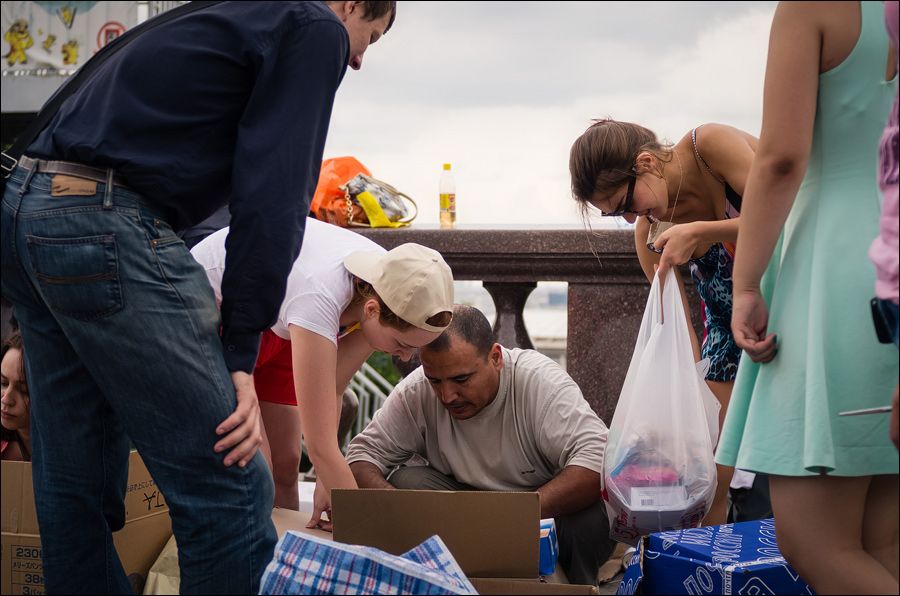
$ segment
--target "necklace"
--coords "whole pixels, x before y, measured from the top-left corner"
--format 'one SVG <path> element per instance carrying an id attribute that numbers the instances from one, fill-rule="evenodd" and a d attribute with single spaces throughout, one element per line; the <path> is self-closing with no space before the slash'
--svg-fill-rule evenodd
<path id="1" fill-rule="evenodd" d="M 677 188 L 675 200 L 672 209 L 672 213 L 670 217 L 669 223 L 672 224 L 674 217 L 675 210 L 677 207 L 678 200 L 679 198 L 684 176 L 683 168 L 681 163 L 680 158 L 677 153 L 673 152 L 678 162 L 680 173 L 679 183 Z"/>
<path id="2" fill-rule="evenodd" d="M 684 176 L 683 167 L 681 163 L 680 158 L 677 154 L 673 152 L 678 162 L 680 173 L 679 182 L 674 203 L 672 209 L 672 211 L 669 222 L 665 222 L 657 220 L 652 221 L 650 227 L 646 245 L 648 249 L 661 254 L 662 250 L 656 248 L 654 242 L 664 232 L 676 224 L 673 222 L 675 210 L 679 199 Z"/>

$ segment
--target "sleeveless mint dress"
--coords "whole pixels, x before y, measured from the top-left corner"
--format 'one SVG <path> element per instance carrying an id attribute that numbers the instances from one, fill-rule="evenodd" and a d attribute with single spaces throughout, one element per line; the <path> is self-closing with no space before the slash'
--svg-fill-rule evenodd
<path id="1" fill-rule="evenodd" d="M 861 2 L 861 34 L 856 46 L 843 63 L 819 77 L 818 103 L 808 170 L 762 281 L 762 293 L 770 309 L 768 332 L 777 334 L 778 352 L 773 361 L 761 365 L 742 357 L 716 457 L 718 463 L 752 471 L 785 476 L 804 476 L 826 473 L 838 476 L 862 476 L 898 473 L 898 454 L 888 436 L 889 414 L 840 417 L 841 411 L 889 405 L 898 376 L 898 350 L 893 344 L 878 344 L 868 304 L 874 293 L 875 271 L 867 256 L 868 245 L 878 234 L 880 202 L 876 179 L 879 140 L 893 102 L 896 80 L 884 81 L 888 44 L 881 2 Z"/>

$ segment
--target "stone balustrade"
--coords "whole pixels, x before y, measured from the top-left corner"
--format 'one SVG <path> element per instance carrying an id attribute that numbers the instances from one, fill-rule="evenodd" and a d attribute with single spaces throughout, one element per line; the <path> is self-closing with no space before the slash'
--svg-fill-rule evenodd
<path id="1" fill-rule="evenodd" d="M 609 424 L 628 368 L 650 287 L 635 255 L 633 233 L 629 230 L 600 230 L 590 233 L 581 228 L 542 228 L 518 229 L 459 228 L 451 230 L 415 226 L 398 230 L 355 229 L 387 249 L 408 242 L 416 242 L 439 251 L 451 267 L 456 280 L 480 280 L 494 300 L 497 316 L 494 328 L 496 339 L 506 347 L 533 348 L 523 320 L 523 310 L 528 297 L 539 281 L 563 281 L 568 283 L 568 302 L 566 362 L 568 372 L 579 385 L 592 408 Z M 693 313 L 699 313 L 693 284 L 687 283 Z M 3 300 L 3 338 L 8 334 L 8 304 Z M 702 334 L 702 327 L 694 316 L 695 329 Z"/>
<path id="2" fill-rule="evenodd" d="M 406 229 L 356 229 L 388 250 L 405 242 L 416 242 L 439 251 L 450 266 L 456 280 L 480 280 L 493 299 L 498 313 L 494 329 L 497 340 L 506 347 L 532 348 L 532 344 L 523 321 L 523 308 L 529 295 L 539 281 L 563 281 L 568 283 L 568 308 L 566 362 L 568 372 L 579 385 L 592 408 L 609 424 L 628 368 L 650 287 L 635 255 L 633 231 L 629 230 L 599 230 L 591 233 L 581 228 L 492 229 L 463 227 L 450 230 L 414 226 Z M 693 292 L 689 291 L 689 299 L 696 300 Z"/>

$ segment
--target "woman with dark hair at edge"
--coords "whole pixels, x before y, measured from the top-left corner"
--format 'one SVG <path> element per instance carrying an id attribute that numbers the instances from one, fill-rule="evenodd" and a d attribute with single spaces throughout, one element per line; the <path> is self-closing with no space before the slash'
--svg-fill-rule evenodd
<path id="1" fill-rule="evenodd" d="M 2 393 L 0 400 L 0 420 L 2 420 L 2 431 L 0 449 L 3 461 L 31 461 L 30 420 L 30 398 L 25 373 L 25 355 L 21 336 L 17 330 L 2 345 L 0 368 L 0 386 Z"/>

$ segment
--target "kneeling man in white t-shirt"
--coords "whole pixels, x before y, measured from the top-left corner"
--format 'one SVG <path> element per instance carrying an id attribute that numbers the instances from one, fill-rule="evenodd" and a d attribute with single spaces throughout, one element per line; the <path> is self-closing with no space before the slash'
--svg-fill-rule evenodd
<path id="1" fill-rule="evenodd" d="M 493 341 L 492 328 L 483 314 L 473 307 L 456 305 L 451 324 L 438 339 L 419 350 L 422 365 L 397 385 L 364 431 L 352 440 L 346 457 L 359 487 L 446 490 L 536 491 L 540 494 L 541 518 L 556 518 L 560 548 L 560 564 L 572 583 L 596 585 L 599 566 L 607 560 L 615 544 L 608 538 L 609 524 L 601 496 L 602 469 L 608 428 L 589 406 L 576 383 L 558 364 L 534 350 L 508 349 Z M 403 465 L 416 455 L 427 460 L 428 466 Z"/>

